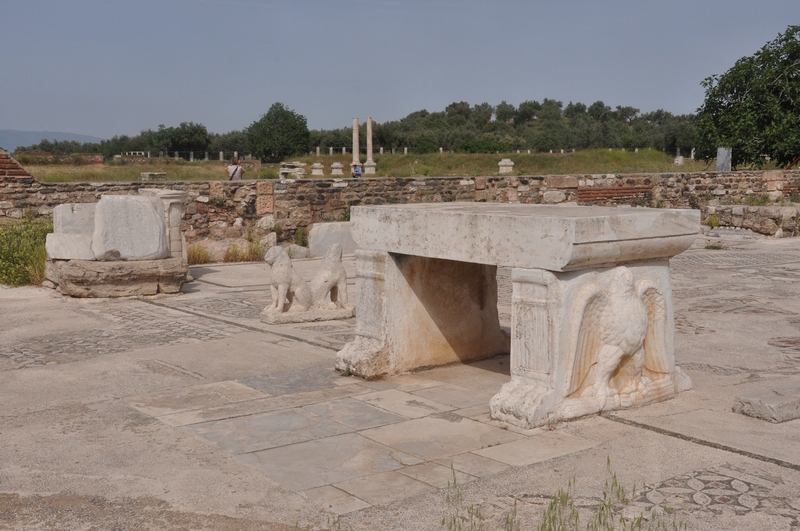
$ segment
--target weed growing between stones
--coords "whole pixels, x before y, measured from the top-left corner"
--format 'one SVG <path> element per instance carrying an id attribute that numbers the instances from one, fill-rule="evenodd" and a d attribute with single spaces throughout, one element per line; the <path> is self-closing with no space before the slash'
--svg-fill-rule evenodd
<path id="1" fill-rule="evenodd" d="M 194 265 L 214 262 L 213 257 L 209 251 L 204 246 L 195 243 L 188 246 L 187 249 L 187 261 L 189 265 Z"/>
<path id="2" fill-rule="evenodd" d="M 612 470 L 609 457 L 607 464 L 608 477 L 603 488 L 600 504 L 593 509 L 584 527 L 580 525 L 580 516 L 574 500 L 575 479 L 570 480 L 566 489 L 559 489 L 544 513 L 542 522 L 539 527 L 540 531 L 576 531 L 583 528 L 589 531 L 608 531 L 621 530 L 637 531 L 641 530 L 652 531 L 678 531 L 688 529 L 685 523 L 677 521 L 674 511 L 659 508 L 654 510 L 648 515 L 643 514 L 635 517 L 625 517 L 622 511 L 631 503 L 626 489 L 620 485 L 616 475 Z M 632 497 L 637 495 L 634 487 Z"/>
<path id="3" fill-rule="evenodd" d="M 52 220 L 39 218 L 37 219 L 27 218 L 22 220 L 13 222 L 0 228 L 0 283 L 12 286 L 18 286 L 28 284 L 41 284 L 44 279 L 44 268 L 47 255 L 45 247 L 46 234 L 53 231 Z"/>
<path id="4" fill-rule="evenodd" d="M 687 528 L 685 523 L 677 521 L 674 511 L 657 507 L 649 514 L 643 514 L 633 517 L 625 515 L 624 510 L 630 505 L 630 499 L 637 495 L 634 487 L 631 497 L 611 469 L 610 457 L 607 464 L 608 475 L 601 495 L 599 504 L 591 508 L 591 512 L 583 524 L 575 498 L 575 477 L 569 481 L 567 487 L 559 489 L 544 512 L 541 523 L 537 528 L 541 531 L 578 531 L 584 529 L 588 531 L 681 531 Z M 450 510 L 448 514 L 442 518 L 441 525 L 449 531 L 479 531 L 487 529 L 479 507 L 475 505 L 465 506 L 462 492 L 457 484 L 454 470 L 451 465 L 453 475 L 452 492 L 448 492 L 446 500 Z M 517 513 L 517 500 L 515 499 L 513 508 L 503 521 L 503 531 L 518 531 L 531 528 L 520 522 Z"/>
<path id="5" fill-rule="evenodd" d="M 767 205 L 773 203 L 770 199 L 768 194 L 751 194 L 746 196 L 745 200 L 745 204 L 749 206 L 762 206 Z"/>
<path id="6" fill-rule="evenodd" d="M 308 243 L 308 239 L 305 230 L 301 228 L 298 228 L 295 234 L 295 240 L 298 245 L 305 247 Z"/>
<path id="7" fill-rule="evenodd" d="M 716 213 L 712 213 L 714 214 L 710 214 L 706 220 L 706 225 L 713 229 L 719 226 L 719 221 L 718 217 Z"/>
<path id="8" fill-rule="evenodd" d="M 227 248 L 223 257 L 223 262 L 257 262 L 262 260 L 265 252 L 264 248 L 258 241 L 250 241 L 245 249 L 240 249 L 238 245 L 234 243 Z"/>
<path id="9" fill-rule="evenodd" d="M 721 241 L 711 242 L 709 239 L 708 242 L 705 246 L 705 249 L 712 250 L 722 250 L 725 248 L 724 247 Z"/>

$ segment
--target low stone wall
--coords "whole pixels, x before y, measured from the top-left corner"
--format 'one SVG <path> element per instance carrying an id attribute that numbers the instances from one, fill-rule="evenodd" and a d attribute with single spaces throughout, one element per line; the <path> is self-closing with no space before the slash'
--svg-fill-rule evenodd
<path id="1" fill-rule="evenodd" d="M 714 226 L 748 229 L 760 234 L 777 237 L 788 237 L 800 235 L 800 204 L 792 204 L 787 206 L 745 206 L 741 205 L 707 206 L 702 210 L 702 224 Z"/>
<path id="2" fill-rule="evenodd" d="M 358 205 L 466 201 L 487 202 L 550 203 L 577 202 L 581 204 L 650 206 L 677 208 L 700 208 L 710 204 L 743 202 L 750 194 L 767 194 L 776 199 L 800 188 L 800 171 L 758 171 L 649 174 L 623 174 L 540 176 L 429 177 L 340 179 L 259 180 L 198 182 L 62 183 L 43 183 L 36 180 L 10 156 L 0 150 L 0 216 L 13 217 L 51 215 L 53 207 L 65 203 L 97 202 L 103 194 L 137 194 L 140 187 L 179 190 L 187 193 L 189 199 L 181 227 L 188 241 L 204 238 L 239 237 L 256 226 L 266 231 L 279 230 L 281 239 L 290 239 L 299 228 L 307 232 L 313 223 L 346 219 L 349 207 Z"/>

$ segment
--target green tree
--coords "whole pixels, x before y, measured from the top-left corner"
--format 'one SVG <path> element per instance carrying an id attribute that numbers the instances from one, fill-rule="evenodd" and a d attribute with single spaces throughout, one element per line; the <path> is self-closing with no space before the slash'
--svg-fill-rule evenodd
<path id="1" fill-rule="evenodd" d="M 210 144 L 210 138 L 205 125 L 199 123 L 189 122 L 182 122 L 177 128 L 166 128 L 166 138 L 168 139 L 169 151 L 188 152 L 192 151 L 196 153 L 200 153 L 206 151 Z M 163 126 L 159 128 L 161 132 Z"/>
<path id="2" fill-rule="evenodd" d="M 482 102 L 484 103 L 474 105 L 472 108 L 472 120 L 475 125 L 480 128 L 484 127 L 491 119 L 494 112 L 494 107 L 487 102 Z"/>
<path id="3" fill-rule="evenodd" d="M 221 151 L 226 155 L 230 152 L 236 152 L 243 153 L 247 151 L 247 135 L 242 131 L 232 131 L 224 134 L 210 134 L 210 140 L 209 151 L 214 155 Z"/>
<path id="4" fill-rule="evenodd" d="M 497 121 L 504 122 L 508 122 L 514 119 L 517 111 L 513 104 L 509 104 L 504 99 L 501 103 L 496 106 L 495 113 L 495 117 Z"/>
<path id="5" fill-rule="evenodd" d="M 280 162 L 287 157 L 303 153 L 308 150 L 310 138 L 306 117 L 299 114 L 289 109 L 282 103 L 276 101 L 261 118 L 250 125 L 246 131 L 248 148 L 253 155 L 270 162 Z"/>
<path id="6" fill-rule="evenodd" d="M 720 146 L 732 148 L 732 165 L 749 164 L 761 165 L 769 159 L 782 165 L 792 162 L 800 153 L 800 26 L 794 25 L 752 55 L 739 59 L 725 74 L 707 77 L 701 84 L 706 90 L 704 104 L 698 109 L 696 124 L 698 142 L 696 155 L 707 160 L 716 156 L 716 148 Z"/>
<path id="7" fill-rule="evenodd" d="M 535 120 L 539 111 L 541 110 L 541 104 L 536 101 L 527 100 L 520 103 L 517 109 L 517 112 L 514 118 L 514 123 L 517 125 L 522 125 L 528 122 Z"/>
<path id="8" fill-rule="evenodd" d="M 468 102 L 462 101 L 460 102 L 454 102 L 449 105 L 445 108 L 445 113 L 448 118 L 456 116 L 463 116 L 466 121 L 470 119 L 471 115 L 471 108 Z"/>

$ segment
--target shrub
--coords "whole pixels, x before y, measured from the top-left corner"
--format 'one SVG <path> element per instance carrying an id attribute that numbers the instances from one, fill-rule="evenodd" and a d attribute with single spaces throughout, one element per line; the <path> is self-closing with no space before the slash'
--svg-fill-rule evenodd
<path id="1" fill-rule="evenodd" d="M 265 251 L 263 247 L 259 242 L 250 241 L 245 249 L 240 249 L 237 244 L 231 244 L 227 249 L 223 257 L 223 262 L 255 262 L 262 261 Z"/>
<path id="2" fill-rule="evenodd" d="M 244 261 L 244 253 L 239 249 L 238 245 L 234 243 L 229 246 L 226 250 L 223 257 L 223 262 L 239 262 Z"/>
<path id="3" fill-rule="evenodd" d="M 53 231 L 52 221 L 44 218 L 36 219 L 27 218 L 0 228 L 0 283 L 12 286 L 18 286 L 28 284 L 40 284 L 44 279 L 44 268 L 47 255 L 45 247 L 46 235 Z"/>
<path id="4" fill-rule="evenodd" d="M 189 265 L 195 265 L 199 264 L 210 263 L 214 261 L 213 257 L 209 251 L 204 246 L 195 243 L 188 246 L 187 249 L 187 260 Z"/>
<path id="5" fill-rule="evenodd" d="M 257 241 L 250 241 L 247 248 L 243 253 L 243 261 L 256 262 L 262 261 L 265 253 L 265 250 L 263 245 Z"/>
<path id="6" fill-rule="evenodd" d="M 305 230 L 301 228 L 298 228 L 295 235 L 295 239 L 297 244 L 304 247 L 307 246 L 308 242 L 307 236 Z"/>
<path id="7" fill-rule="evenodd" d="M 745 200 L 745 204 L 749 206 L 763 206 L 771 203 L 770 199 L 768 194 L 751 194 L 746 196 Z"/>
<path id="8" fill-rule="evenodd" d="M 719 226 L 719 221 L 718 217 L 716 213 L 714 213 L 709 215 L 706 221 L 706 223 L 709 227 L 713 229 Z"/>

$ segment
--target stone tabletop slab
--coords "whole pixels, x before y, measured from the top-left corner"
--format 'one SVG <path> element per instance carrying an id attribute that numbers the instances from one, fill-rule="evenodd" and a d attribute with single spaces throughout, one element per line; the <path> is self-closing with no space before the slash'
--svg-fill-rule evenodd
<path id="1" fill-rule="evenodd" d="M 591 267 L 645 260 L 667 259 L 684 251 L 691 245 L 700 229 L 700 215 L 698 210 L 614 207 L 463 203 L 434 204 L 359 206 L 352 209 L 352 227 L 353 237 L 361 249 L 511 267 L 543 269 L 553 271 L 571 271 Z"/>

